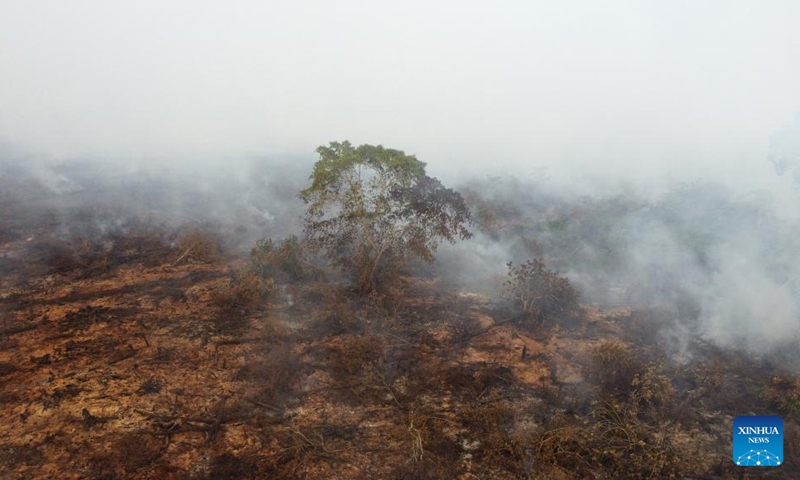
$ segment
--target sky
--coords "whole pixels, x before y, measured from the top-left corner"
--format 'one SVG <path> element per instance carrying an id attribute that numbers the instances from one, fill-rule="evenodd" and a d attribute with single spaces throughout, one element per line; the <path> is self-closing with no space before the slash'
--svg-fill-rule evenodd
<path id="1" fill-rule="evenodd" d="M 416 154 L 436 176 L 498 172 L 535 176 L 574 176 L 629 180 L 646 186 L 652 179 L 698 177 L 778 188 L 779 177 L 767 159 L 770 137 L 788 125 L 800 108 L 800 3 L 795 1 L 435 1 L 226 1 L 0 1 L 0 146 L 55 160 L 89 156 L 107 161 L 189 161 L 253 155 L 312 154 L 316 146 L 335 140 L 379 144 Z"/>

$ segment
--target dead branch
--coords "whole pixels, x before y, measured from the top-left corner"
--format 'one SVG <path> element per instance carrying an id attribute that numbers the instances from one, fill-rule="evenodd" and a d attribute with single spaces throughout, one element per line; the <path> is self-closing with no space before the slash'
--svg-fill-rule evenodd
<path id="1" fill-rule="evenodd" d="M 111 358 L 107 363 L 108 366 L 110 366 L 120 362 L 133 356 L 139 353 L 131 347 L 127 352 L 118 353 Z"/>
<path id="2" fill-rule="evenodd" d="M 193 248 L 194 247 L 190 247 L 186 249 L 183 254 L 179 256 L 179 258 L 171 265 L 174 267 L 178 265 L 186 256 L 190 254 Z"/>

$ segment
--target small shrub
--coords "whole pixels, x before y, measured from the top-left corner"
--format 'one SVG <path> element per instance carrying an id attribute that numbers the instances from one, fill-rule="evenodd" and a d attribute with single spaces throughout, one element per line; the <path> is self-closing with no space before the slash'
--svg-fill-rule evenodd
<path id="1" fill-rule="evenodd" d="M 357 404 L 371 398 L 382 398 L 387 394 L 381 367 L 385 351 L 382 339 L 372 335 L 366 334 L 347 338 L 338 345 L 331 347 L 329 353 L 330 374 L 343 388 L 338 391 L 341 395 L 340 400 L 348 403 Z"/>
<path id="2" fill-rule="evenodd" d="M 257 402 L 271 404 L 284 400 L 292 391 L 292 387 L 301 368 L 300 360 L 289 347 L 281 345 L 275 345 L 268 350 L 259 358 L 241 367 L 233 376 L 234 381 L 248 382 L 258 389 Z"/>
<path id="3" fill-rule="evenodd" d="M 800 380 L 786 376 L 773 376 L 762 395 L 763 399 L 773 408 L 777 410 L 781 413 L 791 417 L 800 418 Z"/>
<path id="4" fill-rule="evenodd" d="M 477 405 L 462 412 L 460 418 L 467 430 L 463 435 L 467 436 L 466 440 L 471 440 L 476 443 L 470 450 L 474 451 L 478 459 L 484 464 L 499 467 L 509 471 L 516 471 L 520 469 L 521 454 L 524 447 L 522 442 L 514 434 L 515 420 L 517 413 L 511 406 L 500 403 Z"/>
<path id="5" fill-rule="evenodd" d="M 600 388 L 601 393 L 614 396 L 627 395 L 631 389 L 634 379 L 644 371 L 642 366 L 628 345 L 618 340 L 609 340 L 601 343 L 593 348 L 589 355 L 588 363 L 583 370 L 586 378 Z"/>
<path id="6" fill-rule="evenodd" d="M 112 246 L 109 256 L 115 264 L 138 262 L 151 267 L 163 264 L 174 251 L 166 239 L 166 234 L 159 229 L 144 225 L 139 228 L 131 228 L 124 232 L 113 232 L 109 236 Z"/>
<path id="7" fill-rule="evenodd" d="M 213 326 L 213 332 L 218 335 L 229 336 L 240 336 L 246 333 L 250 328 L 251 324 L 249 319 L 241 313 L 232 309 L 228 309 L 218 313 L 215 317 L 212 318 Z"/>
<path id="8" fill-rule="evenodd" d="M 137 391 L 138 395 L 143 395 L 156 394 L 160 392 L 163 387 L 163 380 L 151 376 L 142 383 Z"/>
<path id="9" fill-rule="evenodd" d="M 592 442 L 590 453 L 616 478 L 676 478 L 682 473 L 691 471 L 698 466 L 692 464 L 692 458 L 687 458 L 687 452 L 681 451 L 671 440 L 674 429 L 658 423 L 648 423 L 639 419 L 637 406 L 624 402 L 611 401 L 597 404 L 592 416 L 597 422 L 591 426 L 589 438 Z"/>
<path id="10" fill-rule="evenodd" d="M 650 365 L 643 372 L 636 374 L 631 383 L 632 390 L 629 397 L 630 401 L 653 412 L 663 414 L 673 401 L 675 396 L 675 390 L 670 379 L 658 372 L 655 366 Z"/>
<path id="11" fill-rule="evenodd" d="M 541 434 L 534 438 L 530 446 L 534 455 L 533 463 L 548 469 L 571 472 L 573 478 L 675 478 L 681 478 L 684 474 L 702 472 L 702 459 L 689 450 L 689 446 L 680 447 L 672 441 L 676 433 L 675 427 L 665 423 L 650 423 L 640 420 L 637 406 L 624 401 L 612 400 L 594 403 L 590 422 L 581 421 L 560 415 L 555 417 Z"/>
<path id="12" fill-rule="evenodd" d="M 242 272 L 235 272 L 229 288 L 221 292 L 216 292 L 213 297 L 215 303 L 224 309 L 239 308 L 248 308 L 253 309 L 257 308 L 274 293 L 275 286 L 273 278 L 265 278 L 250 270 Z"/>
<path id="13" fill-rule="evenodd" d="M 179 245 L 180 255 L 175 262 L 176 264 L 182 261 L 192 261 L 196 263 L 211 263 L 218 260 L 221 255 L 221 249 L 219 240 L 217 236 L 206 231 L 200 230 L 194 230 L 189 233 L 180 240 Z"/>
<path id="14" fill-rule="evenodd" d="M 484 396 L 492 390 L 504 390 L 511 387 L 514 381 L 513 373 L 507 366 L 496 366 L 486 365 L 484 366 L 453 366 L 442 372 L 440 378 L 443 379 L 445 388 L 455 396 L 464 400 L 473 401 Z"/>
<path id="15" fill-rule="evenodd" d="M 17 367 L 13 364 L 5 362 L 0 362 L 0 377 L 2 377 L 10 374 L 16 371 L 17 371 Z"/>
<path id="16" fill-rule="evenodd" d="M 209 478 L 216 480 L 238 480 L 252 478 L 256 478 L 256 474 L 254 471 L 256 467 L 255 462 L 249 458 L 238 457 L 229 453 L 225 453 L 215 457 L 211 463 Z"/>
<path id="17" fill-rule="evenodd" d="M 124 433 L 114 445 L 111 450 L 111 458 L 109 459 L 109 465 L 116 465 L 122 468 L 125 473 L 130 474 L 149 465 L 163 454 L 165 450 L 164 444 L 161 440 L 149 435 L 142 435 L 134 433 Z"/>
<path id="18" fill-rule="evenodd" d="M 273 262 L 274 250 L 274 241 L 270 238 L 263 238 L 258 240 L 251 250 L 250 255 L 251 264 L 254 270 L 262 276 L 266 277 L 274 274 Z"/>
<path id="19" fill-rule="evenodd" d="M 30 445 L 20 444 L 2 444 L 0 447 L 0 473 L 7 469 L 12 469 L 21 465 L 34 466 L 41 465 L 45 458 L 43 454 L 39 448 Z"/>
<path id="20" fill-rule="evenodd" d="M 586 473 L 592 459 L 589 444 L 589 434 L 583 426 L 562 415 L 557 415 L 547 426 L 545 430 L 535 438 L 531 445 L 536 465 L 549 469 L 563 469 L 573 474 L 572 478 L 579 478 Z"/>
<path id="21" fill-rule="evenodd" d="M 579 295 L 577 291 L 566 278 L 560 276 L 555 272 L 547 269 L 543 261 L 539 259 L 532 259 L 521 265 L 515 266 L 511 261 L 507 265 L 509 270 L 508 279 L 504 284 L 506 297 L 510 299 L 522 312 L 535 315 L 538 320 L 544 320 L 549 314 L 570 311 L 577 308 Z"/>
<path id="22" fill-rule="evenodd" d="M 264 277 L 282 277 L 291 282 L 311 279 L 319 274 L 319 270 L 306 259 L 305 248 L 296 236 L 292 235 L 281 242 L 280 246 L 276 247 L 272 239 L 266 238 L 260 239 L 251 250 L 250 256 L 253 269 Z"/>
<path id="23" fill-rule="evenodd" d="M 308 327 L 309 331 L 316 336 L 331 335 L 340 335 L 348 333 L 362 333 L 365 328 L 365 324 L 351 306 L 350 302 L 346 299 L 339 296 L 332 295 L 325 299 L 324 297 L 316 300 L 318 304 L 323 305 L 322 314 L 310 321 Z"/>
<path id="24" fill-rule="evenodd" d="M 384 352 L 382 341 L 377 337 L 370 335 L 360 335 L 345 340 L 333 350 L 333 359 L 332 370 L 340 376 L 346 377 L 355 375 L 373 366 L 382 356 Z"/>

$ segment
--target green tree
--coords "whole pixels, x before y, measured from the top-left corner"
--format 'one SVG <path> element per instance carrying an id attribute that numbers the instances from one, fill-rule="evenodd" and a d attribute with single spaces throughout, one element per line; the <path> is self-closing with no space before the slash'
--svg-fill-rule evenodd
<path id="1" fill-rule="evenodd" d="M 312 185 L 301 191 L 301 197 L 307 205 L 305 232 L 310 247 L 323 252 L 328 259 L 355 277 L 359 290 L 366 294 L 375 289 L 381 279 L 405 266 L 412 257 L 432 261 L 439 242 L 444 239 L 453 244 L 457 238 L 466 239 L 472 236 L 466 226 L 470 221 L 469 210 L 460 194 L 443 186 L 438 180 L 425 174 L 425 163 L 399 150 L 389 149 L 382 146 L 362 145 L 357 148 L 345 141 L 331 143 L 316 150 L 319 155 L 311 176 Z"/>

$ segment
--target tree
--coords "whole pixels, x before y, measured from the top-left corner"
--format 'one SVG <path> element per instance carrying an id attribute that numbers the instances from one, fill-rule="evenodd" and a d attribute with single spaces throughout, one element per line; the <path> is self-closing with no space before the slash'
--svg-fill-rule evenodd
<path id="1" fill-rule="evenodd" d="M 344 270 L 353 274 L 360 292 L 368 293 L 374 290 L 379 280 L 403 267 L 413 258 L 432 261 L 439 242 L 444 239 L 454 244 L 456 238 L 467 239 L 472 235 L 466 227 L 470 220 L 469 210 L 460 194 L 443 186 L 438 180 L 425 174 L 425 164 L 412 155 L 406 155 L 403 151 L 368 145 L 353 147 L 348 141 L 331 143 L 316 150 L 319 155 L 311 176 L 311 186 L 301 191 L 301 197 L 307 205 L 305 232 L 310 247 L 323 252 L 326 257 Z"/>

